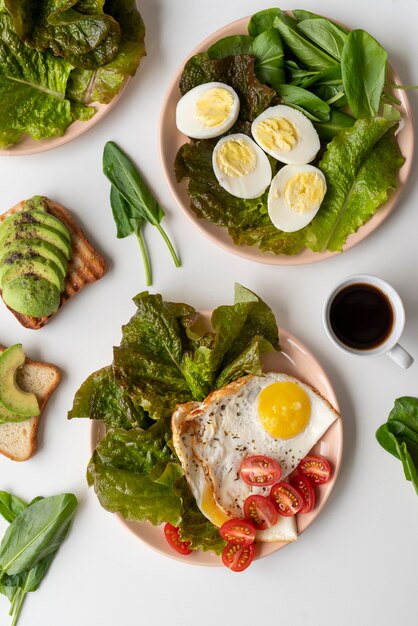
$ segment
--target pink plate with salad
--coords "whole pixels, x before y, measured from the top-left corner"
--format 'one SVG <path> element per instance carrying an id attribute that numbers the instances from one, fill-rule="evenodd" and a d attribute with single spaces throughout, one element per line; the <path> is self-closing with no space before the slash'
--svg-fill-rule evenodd
<path id="1" fill-rule="evenodd" d="M 278 9 L 267 9 L 250 18 L 240 19 L 216 31 L 195 48 L 173 78 L 162 109 L 160 127 L 160 152 L 166 179 L 180 207 L 198 230 L 216 244 L 235 254 L 254 261 L 278 265 L 293 265 L 311 263 L 329 258 L 358 244 L 375 231 L 394 209 L 411 170 L 414 141 L 413 125 L 410 105 L 405 91 L 395 87 L 402 82 L 387 61 L 386 51 L 365 31 L 350 31 L 341 25 L 306 11 L 283 12 Z M 247 171 L 236 172 L 223 162 L 226 169 L 218 175 L 214 164 L 221 152 L 220 136 L 193 135 L 194 122 L 191 105 L 178 107 L 179 102 L 205 84 L 215 83 L 225 89 L 236 88 L 241 106 L 237 122 L 226 131 L 242 142 L 243 134 L 256 139 L 249 148 L 258 151 L 264 144 L 256 138 L 258 128 L 253 125 L 267 116 L 269 124 L 274 116 L 267 114 L 279 103 L 297 110 L 314 126 L 320 137 L 313 162 L 317 173 L 292 170 L 293 184 L 289 186 L 289 175 L 274 177 L 270 189 L 264 180 L 259 190 L 267 189 L 258 199 L 251 192 L 246 198 L 233 196 L 223 185 L 236 175 L 249 178 Z M 378 100 L 368 111 L 361 103 L 368 98 L 359 85 L 350 83 L 350 76 L 357 76 L 363 60 L 375 54 L 381 64 L 371 72 L 380 78 Z M 313 209 L 312 221 L 296 231 L 275 214 L 290 207 L 293 212 L 308 214 Z M 248 114 L 249 106 L 239 84 L 241 79 L 260 93 L 265 103 Z M 274 172 L 307 166 L 288 159 L 293 147 L 284 156 L 283 161 L 269 157 Z M 357 141 L 369 147 L 361 154 L 353 155 L 354 171 L 343 145 Z M 291 142 L 301 143 L 300 127 L 288 118 Z M 294 37 L 308 50 L 302 61 L 292 49 Z M 333 42 L 318 40 L 317 26 L 325 24 Z M 372 183 L 373 160 L 386 164 L 385 170 L 374 169 L 374 179 L 382 181 L 380 186 Z M 299 190 L 310 186 L 316 198 L 301 197 Z M 267 41 L 272 28 L 279 33 L 281 43 L 277 49 L 277 32 L 273 41 Z M 246 54 L 247 65 L 244 71 L 235 59 Z M 285 197 L 285 209 L 275 207 L 281 194 Z M 347 192 L 343 197 L 337 197 L 341 181 Z M 300 159 L 306 164 L 313 160 L 311 153 Z M 374 133 L 378 124 L 385 126 L 384 133 Z M 282 58 L 281 67 L 275 67 L 274 56 Z M 365 181 L 369 188 L 365 196 L 360 190 Z M 255 64 L 249 68 L 248 56 L 255 57 Z M 376 85 L 367 85 L 367 76 L 364 82 L 372 93 Z M 262 46 L 271 50 L 269 59 Z M 385 133 L 387 139 L 378 143 Z M 395 131 L 395 139 L 388 140 Z"/>

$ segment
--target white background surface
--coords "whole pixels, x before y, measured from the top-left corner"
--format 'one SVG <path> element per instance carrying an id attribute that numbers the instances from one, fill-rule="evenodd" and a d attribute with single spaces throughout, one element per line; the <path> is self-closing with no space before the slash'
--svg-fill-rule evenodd
<path id="1" fill-rule="evenodd" d="M 70 145 L 32 157 L 0 157 L 0 210 L 34 194 L 46 195 L 69 207 L 110 262 L 107 276 L 66 305 L 47 328 L 36 332 L 24 329 L 2 305 L 0 309 L 0 344 L 23 343 L 27 355 L 59 365 L 64 379 L 50 401 L 40 429 L 40 449 L 33 459 L 20 465 L 0 456 L 0 487 L 27 498 L 67 491 L 74 491 L 81 502 L 74 526 L 40 589 L 26 600 L 19 626 L 132 626 L 136 625 L 207 626 L 217 623 L 329 626 L 416 624 L 417 498 L 410 483 L 404 479 L 400 463 L 377 446 L 374 431 L 386 418 L 396 396 L 418 394 L 418 363 L 405 373 L 386 357 L 365 361 L 339 353 L 327 340 L 321 324 L 322 302 L 335 283 L 349 273 L 365 272 L 378 274 L 395 285 L 404 300 L 407 317 L 402 344 L 418 358 L 417 217 L 418 195 L 414 171 L 396 211 L 378 231 L 350 252 L 316 265 L 283 268 L 251 263 L 224 251 L 203 238 L 176 206 L 163 179 L 158 152 L 159 111 L 169 80 L 188 52 L 210 33 L 233 20 L 272 5 L 265 0 L 141 0 L 140 9 L 146 23 L 148 56 L 115 109 L 98 125 Z M 236 575 L 223 568 L 195 568 L 161 556 L 139 542 L 113 516 L 102 510 L 84 478 L 89 455 L 89 422 L 65 419 L 75 391 L 88 374 L 111 361 L 112 347 L 120 342 L 120 328 L 135 311 L 130 298 L 145 288 L 138 247 L 134 239 L 117 240 L 108 200 L 109 186 L 101 171 L 102 148 L 108 139 L 116 140 L 138 163 L 169 214 L 164 223 L 181 253 L 183 268 L 176 270 L 162 241 L 149 227 L 146 234 L 151 248 L 155 290 L 168 299 L 187 302 L 204 310 L 232 301 L 235 280 L 256 291 L 276 311 L 278 322 L 297 336 L 314 352 L 329 374 L 342 408 L 345 432 L 345 452 L 342 470 L 329 503 L 318 519 L 296 543 L 251 566 L 245 574 Z M 352 27 L 364 27 L 384 45 L 405 84 L 418 83 L 418 0 L 380 0 L 379 4 L 357 0 L 343 2 L 304 0 L 300 7 L 333 17 Z M 0 596 L 0 624 L 7 625 L 8 602 Z M 411 94 L 412 107 L 417 111 L 417 95 Z"/>

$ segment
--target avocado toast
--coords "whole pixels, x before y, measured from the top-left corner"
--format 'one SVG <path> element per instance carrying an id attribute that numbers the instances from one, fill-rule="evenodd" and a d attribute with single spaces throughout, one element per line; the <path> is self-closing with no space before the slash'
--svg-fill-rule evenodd
<path id="1" fill-rule="evenodd" d="M 23 326 L 32 329 L 38 329 L 46 325 L 61 306 L 85 286 L 101 278 L 106 271 L 106 264 L 102 256 L 89 242 L 80 227 L 65 208 L 49 199 L 35 195 L 32 199 L 21 202 L 0 216 L 0 291 L 6 304 Z"/>

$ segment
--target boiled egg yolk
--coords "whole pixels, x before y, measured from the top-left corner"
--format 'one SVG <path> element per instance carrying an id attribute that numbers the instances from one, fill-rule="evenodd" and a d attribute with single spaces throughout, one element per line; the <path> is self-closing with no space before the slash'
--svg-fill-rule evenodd
<path id="1" fill-rule="evenodd" d="M 234 104 L 234 99 L 232 94 L 226 89 L 219 87 L 215 87 L 204 92 L 200 98 L 196 102 L 195 109 L 197 118 L 203 126 L 212 128 L 226 122 L 230 114 Z"/>
<path id="2" fill-rule="evenodd" d="M 276 382 L 266 387 L 259 393 L 258 400 L 258 412 L 261 423 L 264 429 L 273 437 L 283 439 L 289 439 L 301 433 L 306 427 L 310 419 L 311 409 L 310 401 L 307 393 L 297 384 L 293 382 Z"/>
<path id="3" fill-rule="evenodd" d="M 322 178 L 318 173 L 311 171 L 307 171 L 296 174 L 286 182 L 284 189 L 284 199 L 289 208 L 298 213 L 305 213 L 310 212 L 317 208 L 322 202 L 326 192 L 326 187 Z"/>
<path id="4" fill-rule="evenodd" d="M 216 157 L 217 164 L 220 170 L 227 176 L 231 178 L 237 178 L 248 175 L 254 171 L 257 165 L 257 156 L 252 146 L 241 139 L 231 139 L 223 143 L 217 152 Z"/>
<path id="5" fill-rule="evenodd" d="M 288 120 L 284 118 L 268 118 L 259 122 L 254 129 L 254 136 L 258 143 L 267 151 L 272 151 L 276 150 L 282 152 L 287 152 L 293 149 L 298 141 L 298 134 L 295 126 Z"/>

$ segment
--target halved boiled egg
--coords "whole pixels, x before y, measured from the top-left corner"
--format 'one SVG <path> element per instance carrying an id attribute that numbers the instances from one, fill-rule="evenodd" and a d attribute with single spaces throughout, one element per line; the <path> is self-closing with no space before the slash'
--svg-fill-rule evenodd
<path id="1" fill-rule="evenodd" d="M 312 123 L 302 112 L 285 105 L 278 105 L 267 109 L 253 121 L 251 131 L 255 140 L 264 151 L 279 161 L 288 164 L 303 164 L 308 163 L 314 159 L 320 148 L 320 142 L 318 134 Z"/>
<path id="2" fill-rule="evenodd" d="M 220 82 L 211 82 L 196 86 L 183 96 L 177 104 L 176 113 L 176 125 L 180 131 L 191 138 L 202 139 L 214 138 L 228 131 L 234 124 L 238 117 L 240 106 L 239 97 L 232 87 Z"/>
<path id="3" fill-rule="evenodd" d="M 268 213 L 273 224 L 280 230 L 286 232 L 294 232 L 303 228 L 314 218 L 320 207 L 327 189 L 325 177 L 319 169 L 309 164 L 303 165 L 285 165 L 273 179 L 270 188 L 268 198 Z"/>
<path id="4" fill-rule="evenodd" d="M 245 134 L 238 133 L 226 136 L 220 139 L 214 148 L 212 162 L 215 175 L 220 185 L 233 196 L 245 199 L 257 198 L 262 195 L 271 182 L 272 174 L 270 163 L 266 155 L 254 141 Z"/>

